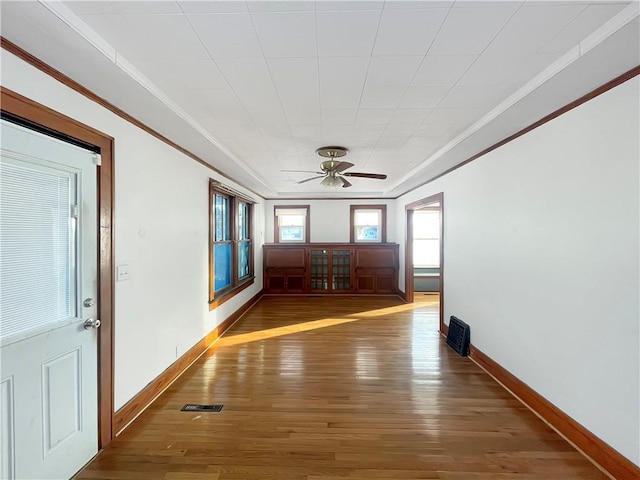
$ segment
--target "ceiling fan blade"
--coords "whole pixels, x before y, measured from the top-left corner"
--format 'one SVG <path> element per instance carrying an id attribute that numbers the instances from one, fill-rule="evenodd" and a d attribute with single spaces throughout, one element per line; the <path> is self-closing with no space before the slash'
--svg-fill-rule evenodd
<path id="1" fill-rule="evenodd" d="M 342 188 L 347 188 L 352 186 L 352 184 L 347 180 L 343 177 L 339 176 L 341 177 L 336 177 L 339 178 L 342 182 Z"/>
<path id="2" fill-rule="evenodd" d="M 341 161 L 336 163 L 338 164 L 332 169 L 335 172 L 342 172 L 345 170 L 354 166 L 354 164 L 349 162 Z"/>
<path id="3" fill-rule="evenodd" d="M 288 170 L 284 169 L 286 170 L 281 170 L 281 172 L 294 173 L 308 173 L 323 174 L 323 172 L 312 171 L 304 170 Z"/>
<path id="4" fill-rule="evenodd" d="M 347 173 L 342 173 L 342 175 L 346 176 L 363 178 L 378 179 L 383 180 L 387 178 L 387 174 L 362 173 L 358 172 L 345 172 Z"/>
<path id="5" fill-rule="evenodd" d="M 304 183 L 317 179 L 322 178 L 326 175 L 322 175 L 318 176 L 315 176 L 295 183 L 300 184 Z"/>

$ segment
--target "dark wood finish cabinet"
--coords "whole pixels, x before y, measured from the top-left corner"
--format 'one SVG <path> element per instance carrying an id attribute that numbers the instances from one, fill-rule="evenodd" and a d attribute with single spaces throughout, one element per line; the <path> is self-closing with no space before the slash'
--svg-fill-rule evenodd
<path id="1" fill-rule="evenodd" d="M 305 292 L 307 287 L 306 278 L 306 257 L 307 253 L 305 248 L 296 247 L 287 250 L 273 249 L 264 249 L 264 288 L 271 293 L 301 293 Z"/>
<path id="2" fill-rule="evenodd" d="M 267 293 L 319 293 L 323 294 L 342 293 L 367 294 L 396 294 L 398 290 L 398 244 L 340 244 L 336 243 L 324 244 L 264 244 L 264 288 Z"/>
<path id="3" fill-rule="evenodd" d="M 398 268 L 397 255 L 397 251 L 368 248 L 361 248 L 355 251 L 355 275 L 356 287 L 359 292 L 366 293 L 395 293 L 397 290 L 397 274 Z"/>

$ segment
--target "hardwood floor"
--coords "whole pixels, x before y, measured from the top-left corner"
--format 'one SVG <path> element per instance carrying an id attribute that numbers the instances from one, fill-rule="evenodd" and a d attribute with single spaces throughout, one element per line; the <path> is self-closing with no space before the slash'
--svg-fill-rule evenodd
<path id="1" fill-rule="evenodd" d="M 600 479 L 608 478 L 472 362 L 455 354 L 438 335 L 437 295 L 421 295 L 418 303 L 407 305 L 392 297 L 265 297 L 220 340 L 214 353 L 206 353 L 119 437 L 75 478 L 79 479 L 250 480 L 315 480 L 498 479 L 539 480 Z M 221 413 L 187 413 L 179 410 L 186 403 L 225 404 Z"/>

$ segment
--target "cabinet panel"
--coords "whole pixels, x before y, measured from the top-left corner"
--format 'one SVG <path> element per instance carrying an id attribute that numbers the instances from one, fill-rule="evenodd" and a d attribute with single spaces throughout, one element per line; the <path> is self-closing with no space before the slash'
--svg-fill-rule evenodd
<path id="1" fill-rule="evenodd" d="M 391 269 L 386 271 L 378 271 L 376 275 L 376 293 L 394 293 L 394 273 Z"/>
<path id="2" fill-rule="evenodd" d="M 287 288 L 289 292 L 299 292 L 301 293 L 305 291 L 304 276 L 302 273 L 297 275 L 291 275 L 287 277 Z"/>
<path id="3" fill-rule="evenodd" d="M 397 250 L 366 247 L 356 249 L 356 259 L 355 263 L 357 268 L 381 268 L 385 267 L 394 268 L 397 264 Z"/>
<path id="4" fill-rule="evenodd" d="M 374 276 L 371 274 L 359 274 L 357 277 L 357 289 L 359 293 L 374 293 L 375 287 Z"/>
<path id="5" fill-rule="evenodd" d="M 289 267 L 298 268 L 305 268 L 306 264 L 305 260 L 306 256 L 306 249 L 296 246 L 297 247 L 282 249 L 265 249 L 265 258 L 264 263 L 267 268 Z"/>
<path id="6" fill-rule="evenodd" d="M 272 274 L 268 276 L 267 275 L 266 279 L 266 288 L 269 290 L 285 290 L 285 276 L 283 275 Z"/>

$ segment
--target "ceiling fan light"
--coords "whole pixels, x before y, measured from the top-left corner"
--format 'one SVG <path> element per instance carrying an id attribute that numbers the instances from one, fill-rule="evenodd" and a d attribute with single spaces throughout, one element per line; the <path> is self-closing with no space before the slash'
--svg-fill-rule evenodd
<path id="1" fill-rule="evenodd" d="M 334 176 L 330 175 L 326 177 L 321 181 L 321 185 L 322 185 L 329 188 L 334 188 L 341 187 L 342 183 L 339 178 L 338 178 Z"/>

